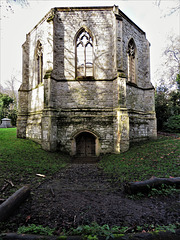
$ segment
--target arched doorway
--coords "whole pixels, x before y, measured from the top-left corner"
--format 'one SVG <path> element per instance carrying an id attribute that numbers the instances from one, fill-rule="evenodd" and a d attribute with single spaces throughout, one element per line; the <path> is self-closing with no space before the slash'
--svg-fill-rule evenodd
<path id="1" fill-rule="evenodd" d="M 83 132 L 81 133 L 77 136 L 75 140 L 76 140 L 76 156 L 79 157 L 94 157 L 96 154 L 95 145 L 96 147 L 95 141 L 96 143 L 96 139 L 94 135 L 88 132 Z"/>

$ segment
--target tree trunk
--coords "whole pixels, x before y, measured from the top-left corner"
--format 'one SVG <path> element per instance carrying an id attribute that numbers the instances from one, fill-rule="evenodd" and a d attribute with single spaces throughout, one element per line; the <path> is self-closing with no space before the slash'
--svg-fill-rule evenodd
<path id="1" fill-rule="evenodd" d="M 125 184 L 124 187 L 124 191 L 129 194 L 135 194 L 139 192 L 145 193 L 149 192 L 152 188 L 157 188 L 161 186 L 162 184 L 169 185 L 174 185 L 178 188 L 180 188 L 180 177 L 172 178 L 160 178 L 152 177 L 151 179 L 143 181 L 137 182 L 130 182 Z"/>
<path id="2" fill-rule="evenodd" d="M 15 209 L 24 201 L 25 201 L 28 196 L 29 196 L 30 192 L 30 188 L 29 186 L 25 186 L 18 190 L 4 202 L 0 205 L 0 222 L 3 221 L 10 216 Z"/>

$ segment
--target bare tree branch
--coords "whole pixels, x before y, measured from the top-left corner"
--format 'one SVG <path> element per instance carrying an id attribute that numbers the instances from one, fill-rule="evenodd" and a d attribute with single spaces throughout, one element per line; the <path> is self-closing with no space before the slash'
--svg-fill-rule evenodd
<path id="1" fill-rule="evenodd" d="M 27 6 L 29 5 L 29 1 L 27 0 L 6 0 L 6 2 L 10 5 L 14 4 L 13 3 L 21 5 L 22 7 Z"/>
<path id="2" fill-rule="evenodd" d="M 161 0 L 156 0 L 155 2 L 155 6 L 156 5 L 159 7 L 161 3 Z"/>
<path id="3" fill-rule="evenodd" d="M 157 86 L 162 86 L 162 85 L 169 89 L 169 91 L 173 90 L 178 87 L 177 86 L 176 80 L 177 76 L 180 72 L 180 41 L 179 36 L 170 36 L 168 40 L 169 40 L 169 44 L 167 45 L 165 50 L 163 52 L 163 56 L 162 54 L 163 59 L 163 63 L 161 67 L 158 69 L 157 74 Z"/>
<path id="4" fill-rule="evenodd" d="M 16 4 L 20 5 L 22 7 L 28 7 L 29 5 L 29 0 L 3 0 L 5 1 L 0 1 L 0 6 L 1 14 L 0 21 L 3 18 L 7 17 L 7 13 L 9 12 L 10 13 L 14 13 L 13 5 Z"/>
<path id="5" fill-rule="evenodd" d="M 174 60 L 178 62 L 180 61 L 180 59 L 178 57 L 179 52 L 178 51 L 176 52 L 172 50 L 168 50 L 164 53 L 167 55 L 169 54 L 167 53 L 172 53 L 173 57 L 174 55 Z"/>
<path id="6" fill-rule="evenodd" d="M 179 0 L 175 0 L 170 2 L 175 3 L 177 4 L 173 7 L 170 7 L 169 10 L 170 11 L 163 16 L 165 17 L 169 16 L 173 14 L 179 10 L 180 10 L 180 1 Z M 156 6 L 159 7 L 160 7 L 163 1 L 161 0 L 156 0 L 155 3 Z"/>

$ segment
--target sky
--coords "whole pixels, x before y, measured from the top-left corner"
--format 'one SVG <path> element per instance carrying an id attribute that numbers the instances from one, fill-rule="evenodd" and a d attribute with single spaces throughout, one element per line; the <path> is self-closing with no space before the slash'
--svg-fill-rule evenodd
<path id="1" fill-rule="evenodd" d="M 22 45 L 25 41 L 27 33 L 31 31 L 35 25 L 39 22 L 50 9 L 54 7 L 92 6 L 109 6 L 118 5 L 121 11 L 122 11 L 145 32 L 148 40 L 151 44 L 150 52 L 151 60 L 151 80 L 154 86 L 156 85 L 157 77 L 157 70 L 161 67 L 163 58 L 162 59 L 162 54 L 167 44 L 168 35 L 180 35 L 180 12 L 177 12 L 168 16 L 171 8 L 177 4 L 177 0 L 161 0 L 160 6 L 158 7 L 155 0 L 118 0 L 120 1 L 112 0 L 96 0 L 82 1 L 78 0 L 74 1 L 70 0 L 63 1 L 63 0 L 56 1 L 50 0 L 29 0 L 29 7 L 23 7 L 17 4 L 13 4 L 12 6 L 14 13 L 6 8 L 6 0 L 0 0 L 1 4 L 0 37 L 0 85 L 6 88 L 7 83 L 14 75 L 18 81 L 15 81 L 15 88 L 18 89 L 22 81 Z"/>

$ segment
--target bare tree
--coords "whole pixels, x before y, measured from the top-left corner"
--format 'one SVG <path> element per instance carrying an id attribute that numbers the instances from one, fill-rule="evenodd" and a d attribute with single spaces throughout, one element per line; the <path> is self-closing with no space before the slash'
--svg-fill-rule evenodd
<path id="1" fill-rule="evenodd" d="M 29 6 L 29 0 L 3 0 L 5 1 L 0 1 L 1 16 L 0 20 L 2 17 L 6 17 L 6 14 L 8 12 L 14 13 L 14 11 L 13 4 L 17 4 L 21 6 L 21 7 L 25 7 Z M 4 9 L 6 13 L 5 13 L 3 13 L 2 9 Z"/>
<path id="2" fill-rule="evenodd" d="M 15 83 L 18 81 L 15 75 L 12 75 L 10 80 L 6 82 L 6 88 L 4 89 L 3 90 L 2 94 L 8 96 L 8 100 L 9 99 L 13 101 L 9 102 L 8 109 L 8 117 L 10 118 L 13 125 L 14 126 L 16 126 L 17 113 L 18 99 L 18 93 L 16 89 L 15 91 Z"/>
<path id="3" fill-rule="evenodd" d="M 179 36 L 174 37 L 172 36 L 168 39 L 170 40 L 170 44 L 168 45 L 167 46 L 164 52 L 165 58 L 166 58 L 165 65 L 169 71 L 170 72 L 170 76 L 172 81 L 176 80 L 177 74 L 179 74 L 180 72 L 180 40 Z"/>
<path id="4" fill-rule="evenodd" d="M 17 102 L 18 94 L 17 90 L 15 90 L 15 84 L 18 80 L 17 79 L 14 75 L 12 75 L 10 81 L 9 79 L 6 83 L 6 90 L 5 88 L 6 94 L 7 94 L 12 98 L 14 99 L 14 102 L 17 106 Z"/>
<path id="5" fill-rule="evenodd" d="M 7 3 L 11 5 L 12 3 L 16 3 L 22 5 L 20 6 L 25 6 L 29 5 L 29 1 L 27 0 L 6 0 Z"/>
<path id="6" fill-rule="evenodd" d="M 177 89 L 177 85 L 176 78 L 177 80 L 177 75 L 180 74 L 180 40 L 179 36 L 170 36 L 168 40 L 169 40 L 169 44 L 166 47 L 163 53 L 163 63 L 160 69 L 159 68 L 157 72 L 159 76 L 159 77 L 157 85 L 162 87 L 163 86 L 167 88 L 168 88 L 169 91 Z"/>
<path id="7" fill-rule="evenodd" d="M 173 0 L 172 2 L 171 0 L 171 4 L 173 1 L 174 5 L 174 6 L 169 8 L 168 12 L 164 15 L 164 17 L 169 16 L 179 11 L 180 9 L 180 1 L 178 0 Z M 163 1 L 164 0 L 155 0 L 155 5 L 159 7 L 160 7 Z"/>

